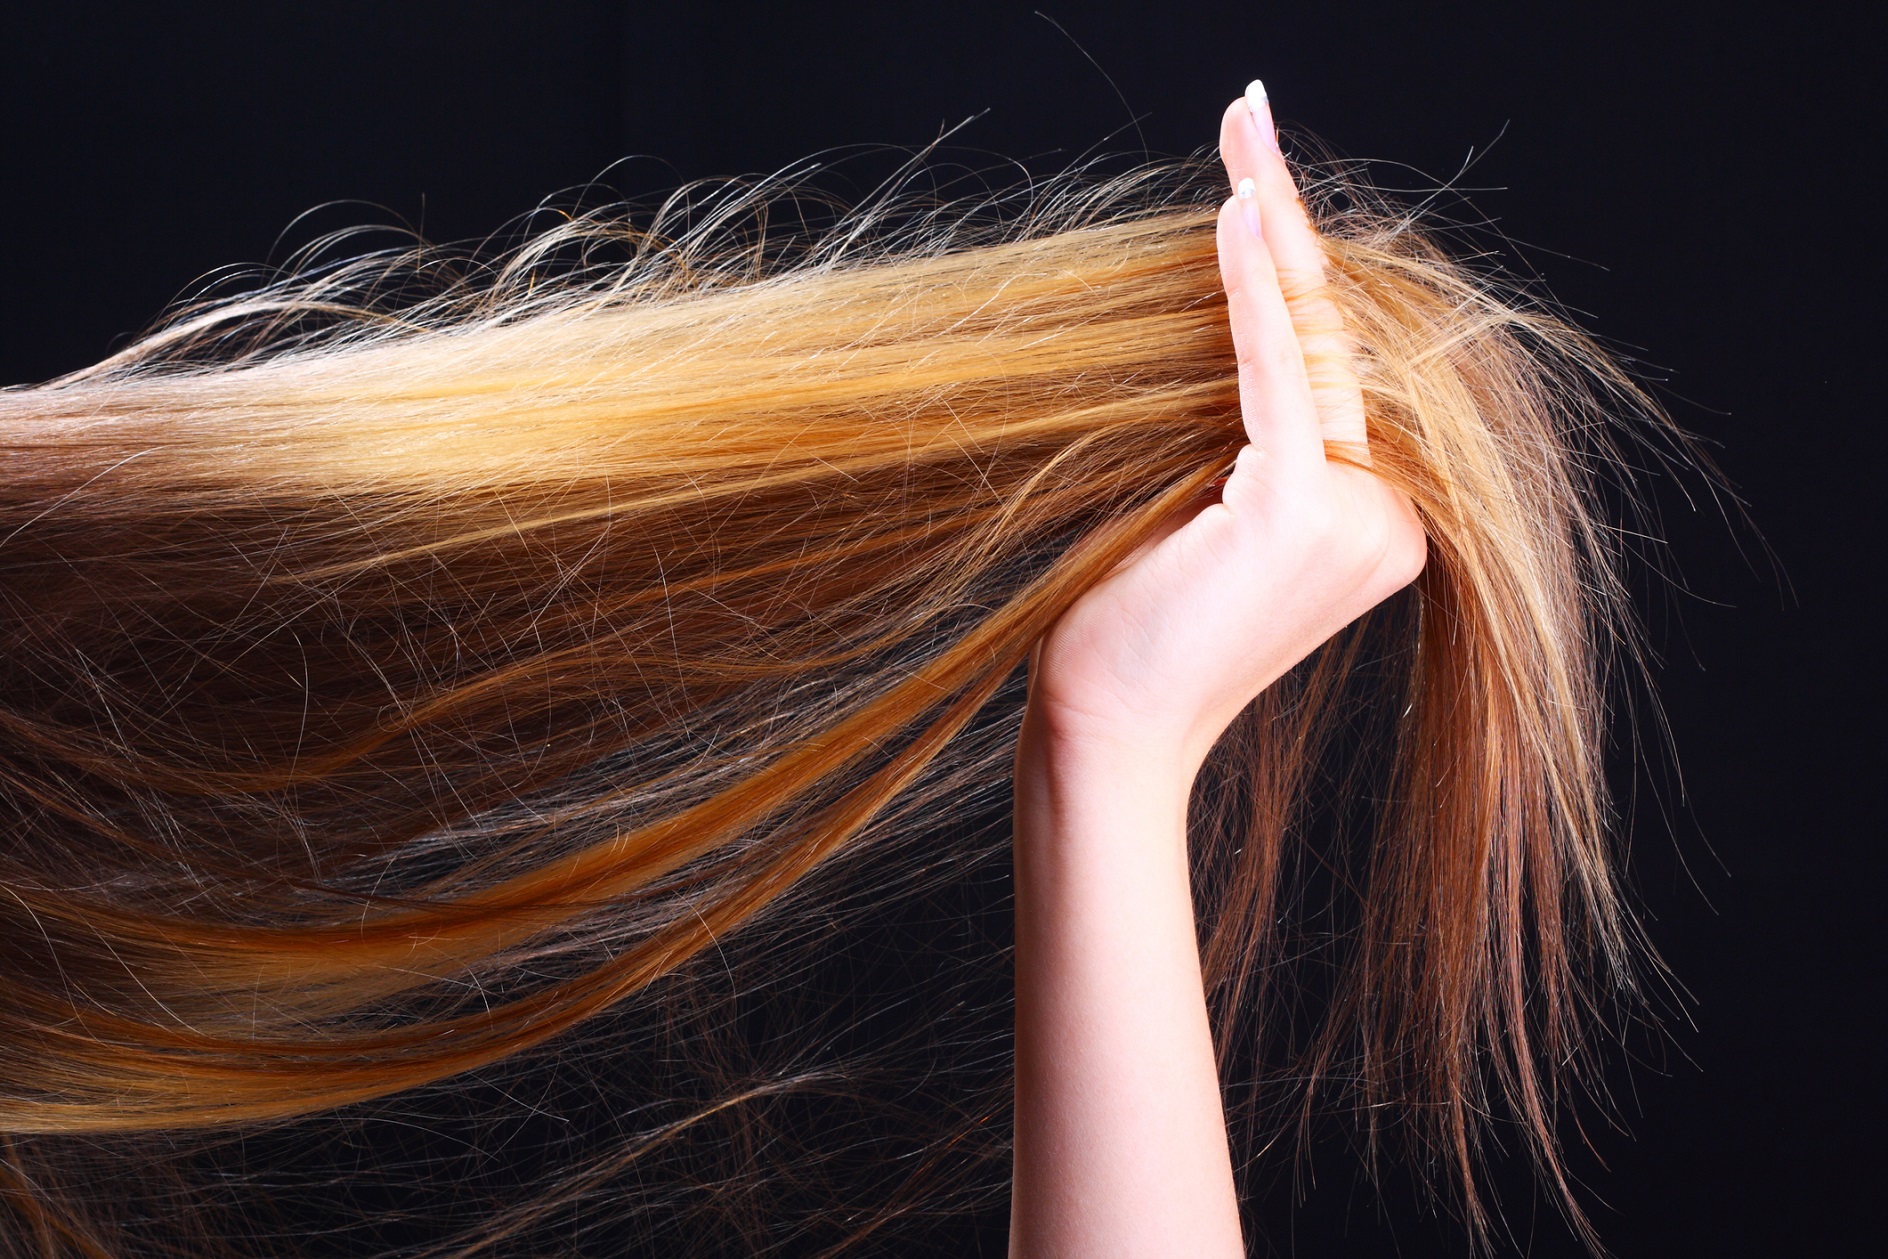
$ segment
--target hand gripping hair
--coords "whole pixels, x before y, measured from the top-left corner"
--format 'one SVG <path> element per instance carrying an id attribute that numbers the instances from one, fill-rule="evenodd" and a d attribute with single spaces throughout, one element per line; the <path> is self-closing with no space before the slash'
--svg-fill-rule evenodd
<path id="1" fill-rule="evenodd" d="M 1244 439 L 1213 238 L 1216 186 L 1168 169 L 1035 191 L 1023 206 L 878 200 L 809 238 L 767 227 L 793 200 L 773 186 L 680 194 L 641 226 L 616 213 L 575 217 L 495 263 L 455 270 L 433 250 L 310 266 L 241 296 L 197 306 L 90 370 L 0 394 L 0 1122 L 15 1246 L 136 1251 L 98 1207 L 62 1209 L 32 1164 L 63 1141 L 256 1130 L 430 1086 L 575 1037 L 607 1012 L 668 1001 L 726 945 L 776 960 L 816 944 L 819 916 L 950 870 L 950 846 L 990 842 L 950 822 L 1005 783 L 1028 652 L 1061 611 L 1221 478 Z M 1639 947 L 1616 890 L 1601 764 L 1609 652 L 1628 626 L 1598 479 L 1623 466 L 1608 434 L 1657 412 L 1591 340 L 1490 275 L 1453 260 L 1412 219 L 1338 172 L 1309 194 L 1365 397 L 1372 469 L 1413 500 L 1429 541 L 1422 579 L 1270 688 L 1213 750 L 1191 819 L 1204 966 L 1222 1054 L 1375 1118 L 1392 1112 L 1467 1177 L 1484 1115 L 1505 1106 L 1553 1179 L 1557 1094 L 1595 1003 L 1631 986 Z M 1293 961 L 1315 954 L 1324 998 L 1310 1027 Z"/>

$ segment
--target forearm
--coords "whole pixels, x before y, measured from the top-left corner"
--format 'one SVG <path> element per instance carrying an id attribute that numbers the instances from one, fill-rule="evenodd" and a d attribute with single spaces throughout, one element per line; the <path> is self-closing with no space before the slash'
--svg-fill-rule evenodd
<path id="1" fill-rule="evenodd" d="M 1058 739 L 1032 711 L 1018 750 L 1015 817 L 1017 1025 L 1016 1143 L 1011 1238 L 1012 1256 L 1230 1256 L 1243 1254 L 1217 1071 L 1202 987 L 1187 863 L 1185 820 L 1192 770 L 1112 748 Z"/>
<path id="2" fill-rule="evenodd" d="M 1193 920 L 1185 832 L 1186 803 L 1198 761 L 1244 706 L 1319 643 L 1417 576 L 1426 554 L 1421 521 L 1408 498 L 1359 464 L 1369 453 L 1363 393 L 1350 370 L 1342 313 L 1324 283 L 1324 253 L 1279 152 L 1263 87 L 1255 81 L 1222 119 L 1222 150 L 1234 195 L 1221 208 L 1217 232 L 1247 440 L 1212 501 L 1176 519 L 1066 610 L 1037 646 L 1016 778 L 1017 1059 L 1016 1146 L 1011 1251 L 1018 1256 L 1237 1256 L 1243 1249 Z M 1326 459 L 1327 441 L 1351 451 L 1342 461 Z"/>

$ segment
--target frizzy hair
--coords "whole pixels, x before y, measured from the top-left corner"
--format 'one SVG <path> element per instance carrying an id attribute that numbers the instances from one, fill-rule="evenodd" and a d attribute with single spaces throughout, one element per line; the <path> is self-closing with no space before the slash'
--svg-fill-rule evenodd
<path id="1" fill-rule="evenodd" d="M 1244 439 L 1215 256 L 1211 175 L 1165 169 L 1033 192 L 1022 212 L 884 197 L 810 237 L 769 225 L 791 201 L 773 187 L 680 195 L 640 227 L 615 213 L 574 217 L 487 267 L 452 272 L 435 250 L 317 265 L 239 296 L 194 306 L 96 368 L 0 394 L 0 1063 L 0 1133 L 23 1140 L 267 1125 L 428 1086 L 545 1044 L 692 966 L 719 942 L 767 930 L 784 892 L 1003 778 L 1025 656 L 1057 615 L 1169 517 L 1208 496 Z M 1192 818 L 1206 980 L 1224 1057 L 1272 1037 L 1308 1096 L 1349 1095 L 1369 1117 L 1396 1110 L 1472 1186 L 1482 1117 L 1506 1106 L 1548 1177 L 1565 1191 L 1555 1134 L 1560 1095 L 1599 1003 L 1631 988 L 1641 947 L 1617 891 L 1603 772 L 1609 657 L 1631 629 L 1597 480 L 1618 464 L 1619 419 L 1658 412 L 1590 338 L 1483 270 L 1455 261 L 1412 218 L 1333 170 L 1310 196 L 1364 388 L 1374 471 L 1414 499 L 1430 545 L 1422 579 L 1264 694 L 1213 752 Z M 1319 860 L 1303 815 L 1335 748 L 1375 786 L 1340 806 L 1370 828 L 1341 885 L 1352 915 L 1321 1017 L 1309 1031 L 1292 1022 L 1294 874 Z M 55 1232 L 14 1168 L 8 1200 Z M 1380 715 L 1369 739 L 1344 738 L 1359 711 Z"/>

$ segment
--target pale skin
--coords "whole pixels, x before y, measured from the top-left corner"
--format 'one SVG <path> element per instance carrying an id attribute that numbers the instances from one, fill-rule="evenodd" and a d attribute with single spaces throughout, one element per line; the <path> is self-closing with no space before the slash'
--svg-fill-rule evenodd
<path id="1" fill-rule="evenodd" d="M 1010 1252 L 1019 1257 L 1170 1256 L 1187 1259 L 1245 1255 L 1197 947 L 1185 828 L 1189 789 L 1211 746 L 1246 704 L 1334 633 L 1416 578 L 1426 557 L 1422 528 L 1408 500 L 1364 468 L 1326 457 L 1327 441 L 1367 465 L 1364 411 L 1340 317 L 1325 293 L 1323 255 L 1276 144 L 1269 105 L 1240 99 L 1223 116 L 1220 152 L 1235 191 L 1218 221 L 1218 248 L 1237 356 L 1246 445 L 1216 501 L 1186 518 L 1085 595 L 1042 640 L 1035 655 L 1016 775 L 1016 1136 Z"/>

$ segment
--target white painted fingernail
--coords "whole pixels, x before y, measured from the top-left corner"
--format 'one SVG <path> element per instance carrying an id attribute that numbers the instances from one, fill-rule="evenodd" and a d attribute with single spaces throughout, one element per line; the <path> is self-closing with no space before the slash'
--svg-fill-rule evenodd
<path id="1" fill-rule="evenodd" d="M 1241 178 L 1236 187 L 1236 194 L 1240 204 L 1241 215 L 1252 234 L 1257 237 L 1262 235 L 1259 206 L 1256 201 L 1256 185 L 1252 177 Z"/>
<path id="2" fill-rule="evenodd" d="M 1275 127 L 1272 122 L 1268 105 L 1269 97 L 1261 80 L 1255 79 L 1248 84 L 1245 95 L 1250 114 L 1262 138 L 1275 152 L 1280 152 Z"/>

